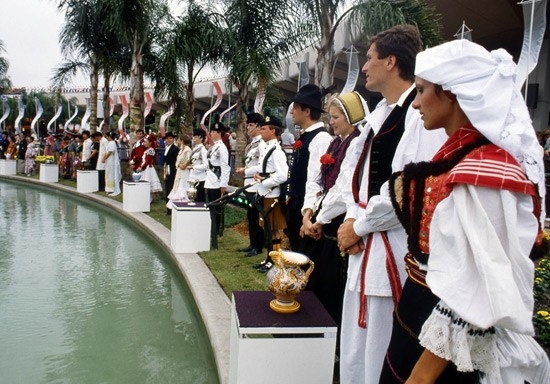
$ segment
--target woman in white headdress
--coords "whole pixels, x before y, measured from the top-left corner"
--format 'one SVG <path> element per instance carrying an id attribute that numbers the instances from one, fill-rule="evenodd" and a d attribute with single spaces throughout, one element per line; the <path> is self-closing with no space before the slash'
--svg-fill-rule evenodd
<path id="1" fill-rule="evenodd" d="M 392 337 L 379 383 L 550 383 L 548 357 L 533 338 L 534 330 L 532 322 L 534 265 L 529 256 L 534 244 L 540 238 L 544 188 L 543 151 L 537 140 L 525 103 L 514 84 L 516 67 L 510 55 L 502 49 L 491 52 L 468 40 L 456 40 L 418 53 L 416 65 L 416 85 L 418 93 L 412 105 L 420 111 L 426 130 L 443 128 L 450 137 L 430 162 L 411 164 L 391 179 L 392 202 L 408 234 L 407 279 L 394 318 Z"/>

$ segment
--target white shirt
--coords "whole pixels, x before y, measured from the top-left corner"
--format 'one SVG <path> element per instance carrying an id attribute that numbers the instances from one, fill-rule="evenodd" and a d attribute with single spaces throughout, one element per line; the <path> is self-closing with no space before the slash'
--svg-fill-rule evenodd
<path id="1" fill-rule="evenodd" d="M 194 146 L 191 157 L 191 161 L 192 167 L 190 170 L 189 180 L 196 181 L 194 180 L 203 181 L 206 179 L 206 172 L 208 168 L 207 151 L 203 144 L 198 144 Z"/>
<path id="2" fill-rule="evenodd" d="M 219 179 L 213 171 L 209 167 L 206 174 L 205 185 L 205 189 L 217 189 L 222 187 L 226 188 L 228 184 L 230 172 L 230 167 L 228 162 L 229 156 L 227 148 L 221 139 L 214 142 L 213 146 L 208 151 L 208 160 L 212 166 L 221 167 L 221 174 Z"/>
<path id="3" fill-rule="evenodd" d="M 259 164 L 261 143 L 263 143 L 260 135 L 256 135 L 258 136 L 253 137 L 248 147 L 248 150 L 245 156 L 245 172 L 244 185 L 252 184 L 254 181 L 253 177 L 255 173 L 249 170 L 255 167 Z M 256 192 L 258 187 L 256 184 L 246 189 L 249 192 Z"/>
<path id="4" fill-rule="evenodd" d="M 258 185 L 257 192 L 259 195 L 270 198 L 278 197 L 280 194 L 280 185 L 286 181 L 288 177 L 288 167 L 286 155 L 277 140 L 276 138 L 261 144 L 261 153 L 258 164 L 254 167 L 244 171 L 253 175 L 257 173 L 263 173 L 263 165 L 266 160 L 265 174 L 269 172 L 270 176 L 261 181 Z M 276 149 L 270 153 L 270 152 L 272 148 Z"/>
<path id="5" fill-rule="evenodd" d="M 96 170 L 105 170 L 105 163 L 101 162 L 105 154 L 108 142 L 108 140 L 104 137 L 103 136 L 100 140 L 99 145 L 98 161 L 97 163 Z"/>
<path id="6" fill-rule="evenodd" d="M 310 154 L 307 169 L 307 177 L 304 200 L 301 212 L 303 214 L 306 209 L 314 209 L 319 193 L 324 189 L 320 186 L 321 174 L 321 165 L 320 158 L 326 151 L 333 137 L 327 132 L 319 132 L 312 140 L 308 148 Z M 324 126 L 324 122 L 318 122 L 307 128 L 304 132 L 309 132 Z"/>
<path id="7" fill-rule="evenodd" d="M 91 138 L 88 138 L 83 142 L 82 157 L 82 161 L 87 161 L 92 152 L 92 148 L 93 140 L 92 142 Z"/>
<path id="8" fill-rule="evenodd" d="M 379 232 L 386 231 L 400 274 L 402 283 L 406 277 L 403 258 L 407 251 L 406 235 L 404 230 L 396 216 L 390 199 L 387 182 L 382 186 L 380 195 L 374 196 L 369 200 L 366 209 L 362 209 L 354 200 L 351 187 L 351 179 L 368 133 L 372 129 L 376 135 L 385 120 L 396 105 L 401 105 L 415 86 L 411 86 L 408 90 L 403 93 L 396 104 L 388 105 L 384 98 L 366 118 L 366 123 L 360 136 L 353 141 L 343 162 L 341 169 L 345 175 L 345 180 L 341 180 L 342 197 L 346 203 L 347 211 L 346 218 L 355 218 L 354 229 L 356 234 L 363 237 L 364 242 L 369 233 L 374 233 L 365 279 L 365 291 L 367 295 L 392 296 L 386 269 L 386 251 Z M 447 138 L 443 130 L 428 131 L 424 129 L 423 123 L 417 110 L 409 107 L 405 120 L 405 131 L 397 147 L 392 163 L 393 172 L 399 171 L 406 163 L 430 160 Z M 356 255 L 350 255 L 348 269 L 348 289 L 360 291 L 360 272 L 363 256 L 362 252 Z M 365 162 L 365 167 L 360 185 L 359 196 L 367 196 L 369 169 L 368 170 L 370 153 Z"/>

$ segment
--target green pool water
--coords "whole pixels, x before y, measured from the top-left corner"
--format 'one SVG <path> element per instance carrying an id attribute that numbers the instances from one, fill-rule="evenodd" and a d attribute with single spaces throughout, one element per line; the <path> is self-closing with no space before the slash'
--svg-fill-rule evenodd
<path id="1" fill-rule="evenodd" d="M 0 383 L 218 383 L 218 376 L 206 332 L 189 291 L 167 254 L 150 238 L 111 211 L 63 194 L 0 181 Z"/>

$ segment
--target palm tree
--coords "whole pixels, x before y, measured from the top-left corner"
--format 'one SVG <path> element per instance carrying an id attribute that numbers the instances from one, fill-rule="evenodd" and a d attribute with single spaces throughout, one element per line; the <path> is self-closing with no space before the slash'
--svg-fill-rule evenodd
<path id="1" fill-rule="evenodd" d="M 345 0 L 299 0 L 307 10 L 310 21 L 317 26 L 320 37 L 316 46 L 317 52 L 315 76 L 315 84 L 327 88 L 333 84 L 333 69 L 336 59 L 334 47 L 334 37 L 339 26 L 346 24 L 347 30 L 351 32 L 355 31 L 355 37 L 367 38 L 394 25 L 407 23 L 417 25 L 425 44 L 433 45 L 441 42 L 440 26 L 440 19 L 432 7 L 430 7 L 422 0 L 361 0 L 350 6 Z"/>
<path id="2" fill-rule="evenodd" d="M 167 95 L 165 99 L 177 104 L 176 113 L 183 112 L 185 124 L 189 130 L 193 121 L 195 99 L 193 90 L 197 77 L 202 69 L 207 65 L 220 64 L 224 52 L 225 38 L 225 31 L 221 28 L 222 18 L 218 13 L 208 12 L 195 2 L 190 2 L 187 12 L 177 19 L 166 34 L 157 42 L 158 52 L 155 52 L 150 75 L 156 82 L 155 95 Z M 184 100 L 185 104 L 181 105 Z"/>
<path id="3" fill-rule="evenodd" d="M 237 102 L 238 126 L 236 148 L 236 164 L 242 164 L 242 158 L 246 144 L 245 129 L 245 114 L 249 101 L 249 93 L 256 84 L 258 90 L 265 90 L 267 86 L 274 77 L 282 59 L 289 57 L 310 44 L 315 31 L 311 24 L 303 21 L 302 15 L 303 11 L 295 0 L 232 0 L 225 11 L 225 15 L 227 26 L 227 53 L 225 62 L 229 70 L 229 78 L 238 91 Z"/>
<path id="4" fill-rule="evenodd" d="M 130 79 L 130 128 L 132 133 L 144 126 L 144 61 L 155 43 L 155 39 L 163 33 L 166 25 L 170 22 L 171 16 L 166 0 L 103 0 L 106 5 L 105 17 L 103 21 L 108 29 L 120 37 L 130 49 L 132 62 L 129 73 Z"/>
<path id="5" fill-rule="evenodd" d="M 57 86 L 62 86 L 64 82 L 81 70 L 90 76 L 90 101 L 91 113 L 89 121 L 91 129 L 95 131 L 97 127 L 97 111 L 99 80 L 99 75 L 102 70 L 106 81 L 110 80 L 110 75 L 106 69 L 112 67 L 112 63 L 116 62 L 115 58 L 123 49 L 117 36 L 111 30 L 107 29 L 103 22 L 108 11 L 104 0 L 95 1 L 89 0 L 60 0 L 57 6 L 65 12 L 65 21 L 60 36 L 60 43 L 62 51 L 66 57 L 72 57 L 67 59 L 57 68 L 53 79 Z"/>
<path id="6" fill-rule="evenodd" d="M 7 74 L 9 68 L 9 64 L 8 60 L 4 57 L 0 55 L 0 92 L 4 92 L 8 90 L 12 87 L 12 83 Z M 5 52 L 4 43 L 0 39 L 0 53 Z"/>

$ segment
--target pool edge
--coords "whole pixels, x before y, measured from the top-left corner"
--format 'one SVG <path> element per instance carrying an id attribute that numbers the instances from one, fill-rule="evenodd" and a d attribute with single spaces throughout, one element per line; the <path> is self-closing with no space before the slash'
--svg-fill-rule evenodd
<path id="1" fill-rule="evenodd" d="M 230 348 L 230 336 L 231 302 L 217 281 L 200 256 L 195 253 L 175 253 L 171 246 L 171 231 L 160 223 L 144 213 L 125 212 L 122 208 L 122 203 L 103 196 L 92 193 L 80 193 L 75 188 L 56 183 L 46 183 L 35 179 L 22 176 L 14 176 L 0 175 L 0 179 L 14 181 L 18 183 L 35 185 L 65 192 L 78 197 L 84 197 L 97 203 L 110 207 L 135 224 L 154 238 L 164 247 L 185 279 L 188 286 L 191 291 L 207 332 L 214 357 L 220 384 L 227 384 L 229 380 Z"/>

